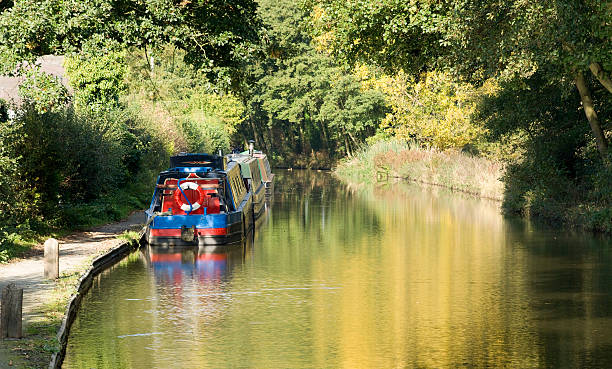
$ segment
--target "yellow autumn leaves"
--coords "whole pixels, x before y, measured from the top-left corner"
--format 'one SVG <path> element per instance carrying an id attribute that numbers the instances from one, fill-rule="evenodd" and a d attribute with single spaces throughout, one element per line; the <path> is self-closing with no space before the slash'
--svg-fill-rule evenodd
<path id="1" fill-rule="evenodd" d="M 484 95 L 494 92 L 496 88 L 494 82 L 489 82 L 478 88 L 468 83 L 457 82 L 449 73 L 435 71 L 422 74 L 418 79 L 412 77 L 401 71 L 393 76 L 385 75 L 378 75 L 368 66 L 360 65 L 355 68 L 355 74 L 361 79 L 363 87 L 367 89 L 374 88 L 381 90 L 386 96 L 390 111 L 381 123 L 380 129 L 384 136 L 394 137 L 404 141 L 415 141 L 421 145 L 441 149 L 461 148 L 467 145 L 476 143 L 486 132 L 485 128 L 474 119 L 474 115 L 478 99 Z"/>

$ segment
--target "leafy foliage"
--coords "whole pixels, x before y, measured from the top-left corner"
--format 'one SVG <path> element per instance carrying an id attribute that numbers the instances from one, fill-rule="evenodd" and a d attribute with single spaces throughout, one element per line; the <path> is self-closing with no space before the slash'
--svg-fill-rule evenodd
<path id="1" fill-rule="evenodd" d="M 612 71 L 612 7 L 609 2 L 591 0 L 525 1 L 519 0 L 433 1 L 425 0 L 403 1 L 392 0 L 372 1 L 311 0 L 307 3 L 311 14 L 312 31 L 319 47 L 348 65 L 373 64 L 399 77 L 404 73 L 414 80 L 415 89 L 423 86 L 422 94 L 413 104 L 407 103 L 417 90 L 401 89 L 409 94 L 390 93 L 394 117 L 385 121 L 392 134 L 402 137 L 441 135 L 454 144 L 473 137 L 458 127 L 486 122 L 480 129 L 491 131 L 489 138 L 501 146 L 516 148 L 512 154 L 500 147 L 509 164 L 506 176 L 506 208 L 511 211 L 528 211 L 533 214 L 571 222 L 579 218 L 597 229 L 612 228 L 610 220 L 601 221 L 612 204 L 604 193 L 610 189 L 600 180 L 609 174 L 606 136 L 612 116 L 609 108 L 612 90 L 610 75 Z M 466 106 L 458 99 L 447 105 L 449 95 L 444 88 L 463 85 L 452 81 L 445 85 L 432 84 L 432 72 L 449 71 L 455 78 L 485 86 L 493 78 L 500 88 L 483 92 L 490 96 L 464 111 L 480 114 L 464 119 L 433 119 L 427 124 L 427 117 L 456 112 Z M 444 120 L 453 128 L 445 133 Z M 587 221 L 596 213 L 598 221 Z M 436 100 L 434 107 L 426 102 Z"/>
<path id="2" fill-rule="evenodd" d="M 504 178 L 505 190 L 504 206 L 507 211 L 515 213 L 526 213 L 553 221 L 586 225 L 593 229 L 604 230 L 610 227 L 610 221 L 594 220 L 594 215 L 612 207 L 609 183 L 601 178 L 607 178 L 610 171 L 598 159 L 597 149 L 589 136 L 589 126 L 580 123 L 583 113 L 572 106 L 573 96 L 567 95 L 563 89 L 550 85 L 544 75 L 536 74 L 520 83 L 513 81 L 503 82 L 500 89 L 483 100 L 481 115 L 490 129 L 491 139 L 503 141 L 515 134 L 526 137 L 521 146 L 526 151 L 523 155 L 510 161 Z M 610 104 L 601 110 L 602 116 L 610 116 Z M 607 92 L 599 91 L 604 97 Z"/>
<path id="3" fill-rule="evenodd" d="M 288 165 L 327 167 L 332 159 L 351 152 L 364 143 L 365 138 L 373 134 L 386 112 L 386 104 L 383 94 L 379 90 L 363 88 L 358 77 L 343 69 L 328 55 L 316 50 L 307 32 L 308 16 L 304 9 L 289 0 L 277 1 L 261 0 L 260 14 L 267 27 L 269 57 L 249 69 L 247 75 L 250 80 L 244 83 L 254 84 L 254 88 L 243 87 L 241 94 L 247 102 L 248 118 L 241 131 L 252 133 L 257 143 L 273 154 L 273 158 Z"/>
<path id="4" fill-rule="evenodd" d="M 478 80 L 498 75 L 526 77 L 539 70 L 557 78 L 580 69 L 586 71 L 590 62 L 600 62 L 606 70 L 612 70 L 612 46 L 609 41 L 612 31 L 609 21 L 612 17 L 612 8 L 606 2 L 593 0 L 527 1 L 518 0 L 506 1 L 483 0 L 473 1 L 437 1 L 421 0 L 405 1 L 393 0 L 371 1 L 312 0 L 308 3 L 312 13 L 313 32 L 324 48 L 331 51 L 341 59 L 352 64 L 358 61 L 380 65 L 394 71 L 403 69 L 410 74 L 445 66 Z"/>
<path id="5" fill-rule="evenodd" d="M 222 73 L 225 68 L 236 69 L 257 50 L 260 23 L 256 16 L 256 3 L 251 0 L 198 0 L 178 2 L 171 0 L 147 1 L 135 0 L 110 1 L 106 0 L 21 0 L 0 14 L 0 65 L 3 72 L 11 72 L 24 61 L 33 62 L 39 55 L 77 52 L 93 40 L 111 40 L 125 47 L 172 44 L 186 52 L 186 61 L 213 74 Z"/>
<path id="6" fill-rule="evenodd" d="M 155 122 L 158 130 L 164 133 L 170 151 L 215 152 L 222 150 L 226 152 L 241 139 L 236 137 L 237 129 L 244 119 L 244 104 L 233 93 L 220 91 L 204 77 L 200 71 L 194 69 L 184 61 L 185 53 L 170 46 L 150 50 L 150 54 L 155 56 L 155 65 L 152 72 L 148 60 L 144 59 L 141 54 L 134 50 L 126 55 L 128 70 L 126 77 L 130 92 L 123 99 L 126 104 L 136 106 L 141 114 L 151 114 L 151 120 Z"/>
<path id="7" fill-rule="evenodd" d="M 59 78 L 46 73 L 36 68 L 31 68 L 26 71 L 24 80 L 19 86 L 19 94 L 24 104 L 31 107 L 39 113 L 58 111 L 63 109 L 71 100 L 66 88 L 61 82 Z"/>
<path id="8" fill-rule="evenodd" d="M 201 90 L 194 90 L 192 95 L 185 105 L 182 112 L 182 127 L 188 141 L 190 151 L 195 152 L 210 152 L 215 153 L 219 150 L 226 152 L 230 151 L 232 144 L 232 139 L 236 132 L 236 127 L 244 120 L 244 107 L 240 101 L 235 97 L 231 95 L 220 96 L 216 94 L 208 93 L 200 89 Z"/>
<path id="9" fill-rule="evenodd" d="M 69 77 L 71 86 L 74 88 L 74 93 L 75 105 L 79 108 L 90 108 L 96 106 L 117 106 L 121 94 L 127 90 L 126 80 L 127 66 L 125 59 L 125 52 L 109 45 L 99 48 L 91 48 L 81 53 L 69 56 L 65 61 L 64 66 Z"/>
<path id="10" fill-rule="evenodd" d="M 495 88 L 490 84 L 480 89 L 466 83 L 459 83 L 453 80 L 450 75 L 438 72 L 430 72 L 422 76 L 421 80 L 417 81 L 401 71 L 393 77 L 382 77 L 378 83 L 386 95 L 392 108 L 392 112 L 387 115 L 381 125 L 381 129 L 389 136 L 406 141 L 415 141 L 420 144 L 440 149 L 461 148 L 476 144 L 484 138 L 485 130 L 474 117 L 477 103 L 486 90 Z"/>
<path id="11" fill-rule="evenodd" d="M 41 113 L 32 107 L 25 107 L 14 120 L 0 124 L 0 189 L 2 197 L 0 201 L 0 244 L 7 257 L 12 257 L 21 245 L 33 239 L 38 232 L 48 232 L 49 228 L 66 227 L 77 227 L 88 224 L 93 217 L 83 204 L 98 203 L 91 208 L 96 210 L 97 219 L 118 218 L 116 204 L 106 204 L 101 199 L 112 197 L 120 198 L 123 192 L 130 193 L 133 181 L 137 183 L 148 183 L 152 171 L 157 171 L 166 161 L 167 155 L 155 132 L 123 110 L 98 110 L 94 112 L 76 112 L 70 107 Z"/>
<path id="12" fill-rule="evenodd" d="M 393 0 L 371 1 L 349 0 L 314 0 L 307 3 L 312 12 L 312 24 L 315 35 L 320 47 L 331 52 L 337 58 L 352 65 L 360 61 L 366 64 L 374 64 L 384 67 L 388 72 L 403 69 L 410 73 L 419 73 L 432 67 L 431 61 L 440 55 L 442 51 L 439 40 L 442 35 L 439 25 L 443 18 L 445 8 L 437 2 L 423 0 L 413 1 Z"/>

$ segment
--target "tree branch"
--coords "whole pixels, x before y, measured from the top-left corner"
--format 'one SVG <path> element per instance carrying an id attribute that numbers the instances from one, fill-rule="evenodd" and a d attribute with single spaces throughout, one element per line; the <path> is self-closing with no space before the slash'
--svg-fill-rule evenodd
<path id="1" fill-rule="evenodd" d="M 590 91 L 583 76 L 582 72 L 578 72 L 575 77 L 574 81 L 580 95 L 584 112 L 589 123 L 593 134 L 596 140 L 598 150 L 603 161 L 606 165 L 609 164 L 608 155 L 608 143 L 599 121 L 593 102 Z"/>
<path id="2" fill-rule="evenodd" d="M 599 63 L 594 62 L 589 65 L 589 68 L 593 74 L 606 89 L 611 93 L 612 93 L 612 80 L 606 73 L 599 64 Z"/>

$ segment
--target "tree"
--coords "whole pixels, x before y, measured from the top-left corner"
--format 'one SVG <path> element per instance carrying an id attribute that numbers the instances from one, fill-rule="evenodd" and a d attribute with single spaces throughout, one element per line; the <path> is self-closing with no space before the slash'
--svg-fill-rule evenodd
<path id="1" fill-rule="evenodd" d="M 325 53 L 316 50 L 308 33 L 308 12 L 292 0 L 260 0 L 260 15 L 265 25 L 265 57 L 249 66 L 242 84 L 241 95 L 248 109 L 248 117 L 241 131 L 252 133 L 257 145 L 263 144 L 266 149 L 291 164 L 306 165 L 328 166 L 331 159 L 350 152 L 363 143 L 366 137 L 374 133 L 385 112 L 385 103 L 383 93 L 362 87 L 359 79 L 348 70 L 342 69 L 334 59 Z"/>
<path id="2" fill-rule="evenodd" d="M 571 83 L 576 86 L 602 158 L 607 159 L 607 142 L 585 73 L 591 73 L 611 93 L 609 73 L 612 69 L 612 2 L 589 0 L 522 1 L 472 0 L 450 1 L 414 0 L 408 1 L 394 0 L 368 1 L 314 0 L 311 5 L 315 35 L 332 49 L 334 54 L 351 64 L 357 61 L 374 62 L 396 72 L 401 69 L 412 73 L 443 66 L 472 81 L 482 82 L 491 77 L 506 79 L 525 79 L 537 72 L 542 74 L 549 83 L 565 88 Z"/>
<path id="3" fill-rule="evenodd" d="M 402 69 L 411 74 L 416 74 L 433 68 L 433 63 L 445 48 L 440 45 L 442 34 L 439 25 L 445 8 L 433 1 L 419 0 L 387 0 L 377 1 L 347 0 L 312 0 L 307 2 L 312 14 L 312 27 L 315 37 L 322 47 L 331 53 L 338 59 L 351 65 L 360 62 L 378 65 L 392 72 Z"/>
<path id="4" fill-rule="evenodd" d="M 134 46 L 142 48 L 152 45 L 172 44 L 186 52 L 186 60 L 198 68 L 216 74 L 227 76 L 226 69 L 235 70 L 258 49 L 260 22 L 256 14 L 256 3 L 252 0 L 187 0 L 183 1 L 167 0 L 152 1 L 138 0 L 20 0 L 0 14 L 0 67 L 3 73 L 13 72 L 24 62 L 33 63 L 37 56 L 48 54 L 60 54 L 80 51 L 84 45 L 94 40 L 111 40 L 123 46 Z"/>

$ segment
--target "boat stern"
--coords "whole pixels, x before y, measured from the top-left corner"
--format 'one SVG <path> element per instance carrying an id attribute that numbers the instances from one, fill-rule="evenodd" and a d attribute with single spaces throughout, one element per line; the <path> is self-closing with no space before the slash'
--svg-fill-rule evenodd
<path id="1" fill-rule="evenodd" d="M 196 245 L 200 246 L 211 245 L 224 244 L 241 241 L 243 234 L 243 221 L 240 213 L 232 213 L 228 214 L 184 215 L 158 216 L 152 219 L 146 230 L 145 236 L 147 241 L 150 245 L 161 246 L 185 246 Z"/>

